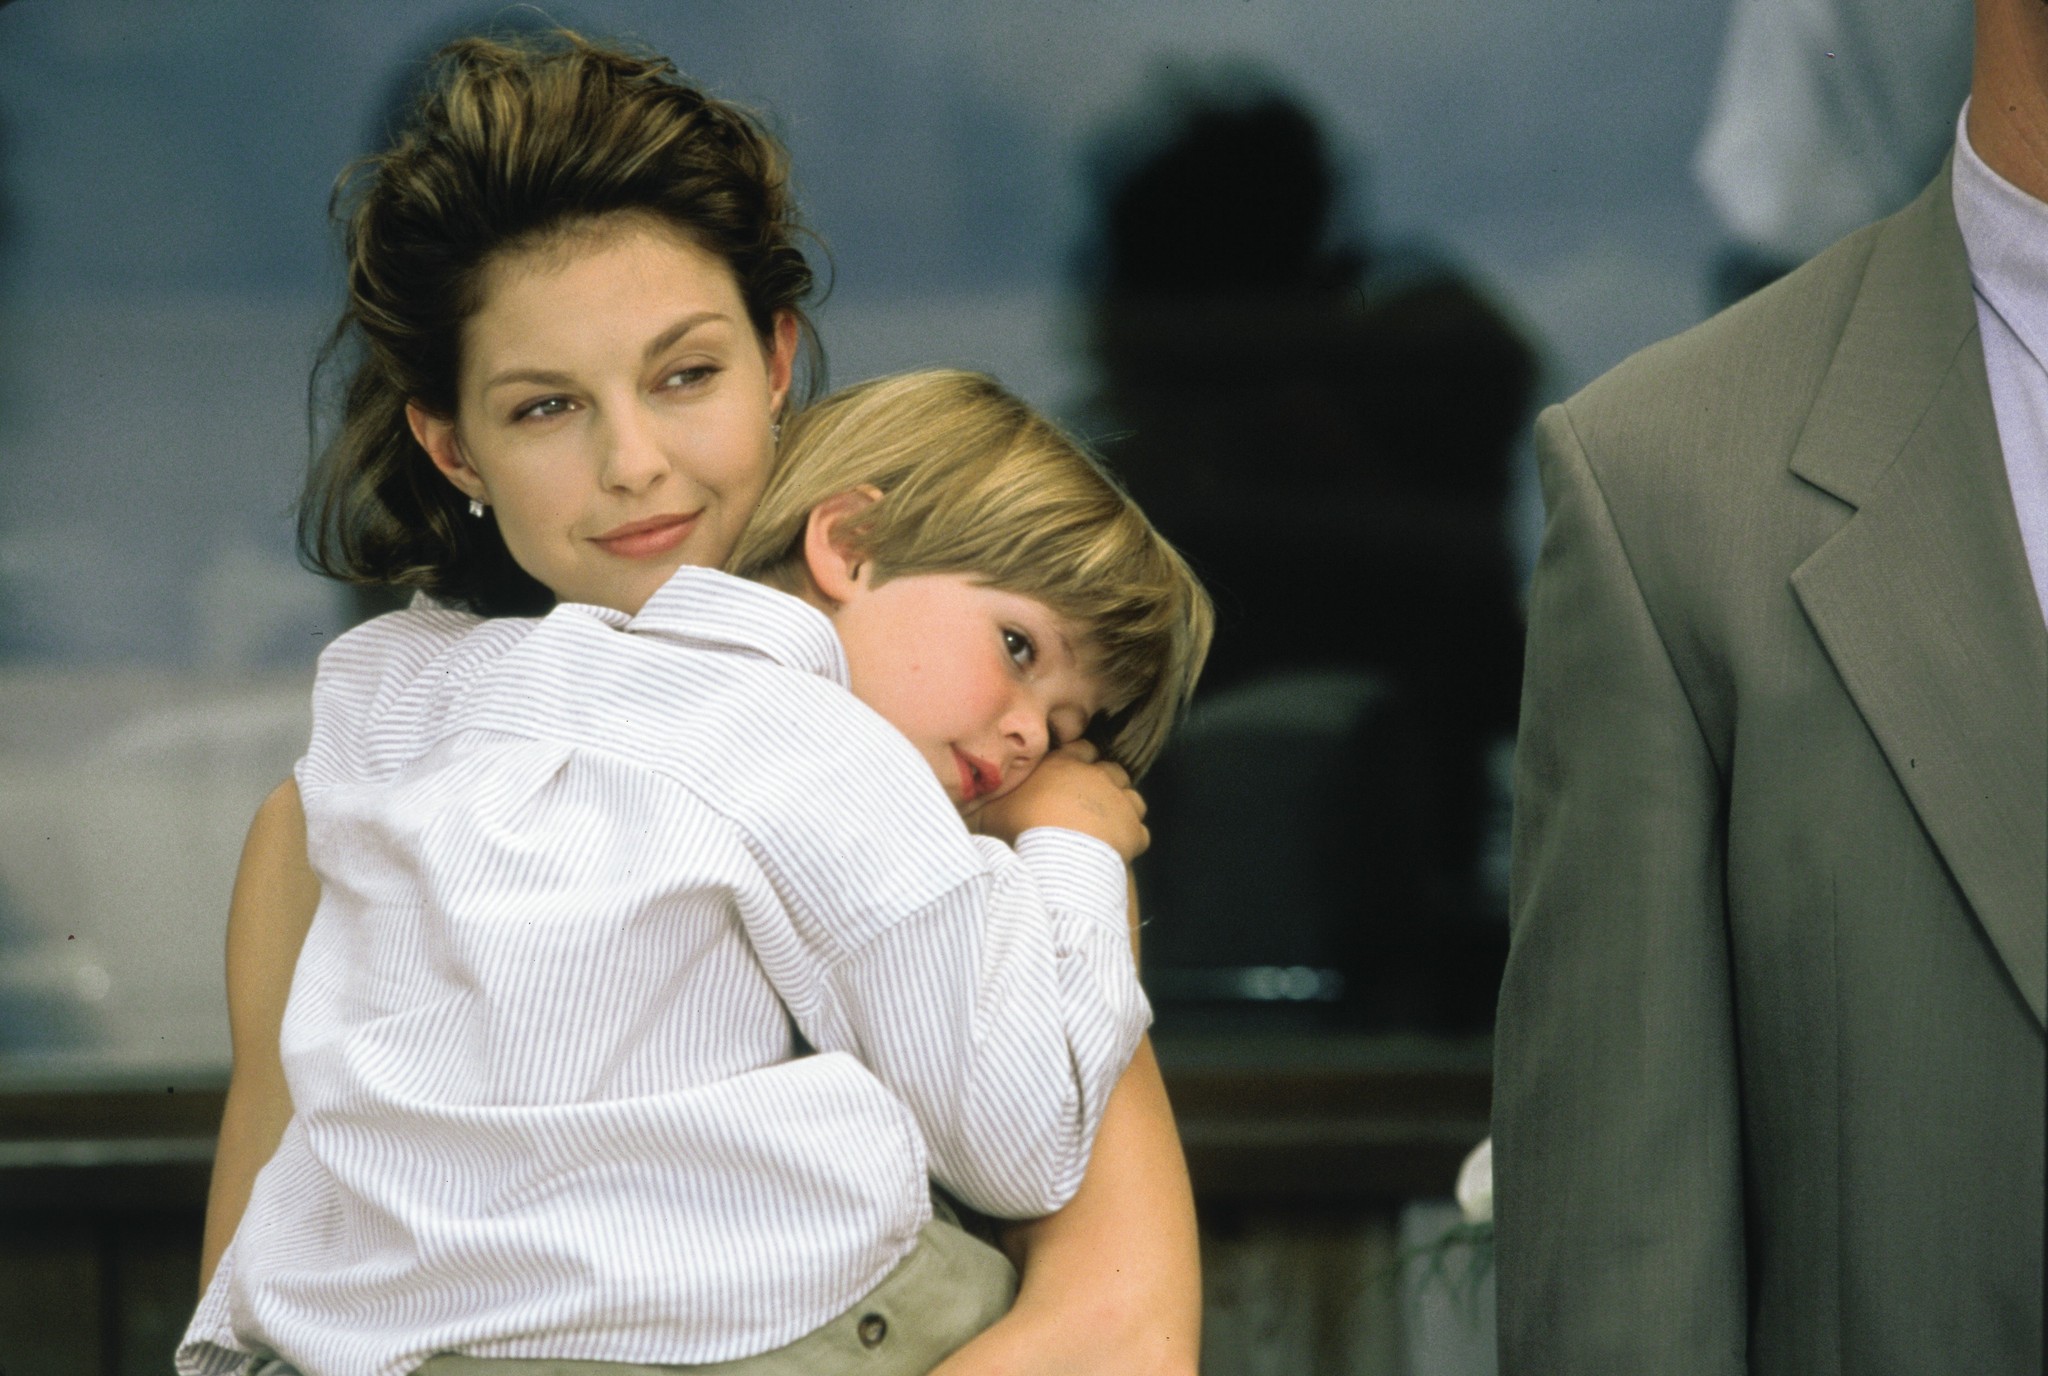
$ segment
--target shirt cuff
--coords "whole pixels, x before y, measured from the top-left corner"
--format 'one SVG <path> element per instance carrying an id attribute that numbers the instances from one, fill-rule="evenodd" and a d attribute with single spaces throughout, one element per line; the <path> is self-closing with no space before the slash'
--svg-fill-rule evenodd
<path id="1" fill-rule="evenodd" d="M 228 1297 L 234 1262 L 234 1245 L 232 1239 L 218 1263 L 211 1283 L 205 1291 L 174 1356 L 174 1367 L 180 1376 L 232 1376 L 243 1371 L 249 1362 L 252 1353 L 240 1347 L 234 1333 Z"/>
<path id="2" fill-rule="evenodd" d="M 1110 845 L 1096 838 L 1064 828 L 1043 827 L 1026 830 L 1016 839 L 1015 852 L 1028 870 L 1049 910 L 1057 915 L 1087 918 L 1103 924 L 1128 941 L 1128 872 L 1122 858 Z"/>

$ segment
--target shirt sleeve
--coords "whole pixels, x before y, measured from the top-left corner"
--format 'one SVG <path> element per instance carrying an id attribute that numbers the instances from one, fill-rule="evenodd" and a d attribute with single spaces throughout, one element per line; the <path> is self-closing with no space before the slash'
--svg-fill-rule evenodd
<path id="1" fill-rule="evenodd" d="M 234 1269 L 235 1247 L 231 1239 L 175 1353 L 174 1366 L 180 1376 L 231 1376 L 244 1370 L 252 1354 L 240 1345 L 234 1334 L 228 1296 Z"/>
<path id="2" fill-rule="evenodd" d="M 974 839 L 987 872 L 954 888 L 841 959 L 828 971 L 814 1042 L 822 1049 L 850 1050 L 906 1102 L 926 1136 L 933 1178 L 974 1208 L 998 1217 L 1030 1217 L 1052 1212 L 1070 1199 L 1080 1183 L 1103 1108 L 1151 1017 L 1137 978 L 1127 928 L 1127 881 L 1123 863 L 1109 846 L 1076 833 L 1042 828 L 1023 835 L 1016 851 L 988 838 Z"/>

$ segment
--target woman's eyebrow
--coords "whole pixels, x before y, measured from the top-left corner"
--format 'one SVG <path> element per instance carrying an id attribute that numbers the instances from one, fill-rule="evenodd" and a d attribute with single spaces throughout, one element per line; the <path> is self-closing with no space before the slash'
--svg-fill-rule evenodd
<path id="1" fill-rule="evenodd" d="M 505 385 L 516 383 L 554 387 L 567 387 L 573 382 L 569 374 L 555 371 L 525 368 L 515 368 L 503 371 L 487 379 L 482 385 L 481 390 L 487 392 Z"/>
<path id="2" fill-rule="evenodd" d="M 643 352 L 643 358 L 649 362 L 701 325 L 715 321 L 731 323 L 731 317 L 719 311 L 707 310 L 686 315 L 649 341 Z"/>
<path id="3" fill-rule="evenodd" d="M 691 313 L 681 318 L 653 338 L 643 349 L 643 360 L 650 362 L 658 355 L 702 325 L 715 322 L 731 323 L 731 317 L 723 312 L 708 310 Z M 487 378 L 480 389 L 485 392 L 512 383 L 557 387 L 571 386 L 574 380 L 570 374 L 555 370 L 515 367 L 500 372 Z"/>

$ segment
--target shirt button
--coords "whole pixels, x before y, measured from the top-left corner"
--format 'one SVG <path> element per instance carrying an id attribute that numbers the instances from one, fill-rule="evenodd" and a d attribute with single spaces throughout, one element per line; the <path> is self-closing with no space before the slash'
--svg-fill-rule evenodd
<path id="1" fill-rule="evenodd" d="M 888 1328 L 887 1320 L 880 1314 L 870 1313 L 861 1318 L 857 1327 L 858 1337 L 864 1347 L 872 1349 L 880 1345 L 886 1337 Z"/>

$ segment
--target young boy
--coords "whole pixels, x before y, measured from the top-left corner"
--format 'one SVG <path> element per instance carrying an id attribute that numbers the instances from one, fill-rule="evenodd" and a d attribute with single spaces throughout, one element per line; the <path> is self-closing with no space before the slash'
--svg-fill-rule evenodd
<path id="1" fill-rule="evenodd" d="M 296 1113 L 188 1333 L 180 1369 L 214 1374 L 272 1356 L 307 1374 L 514 1371 L 496 1358 L 730 1366 L 731 1371 L 925 1371 L 1003 1311 L 1014 1281 L 1000 1255 L 930 1216 L 928 1176 L 982 1212 L 1018 1218 L 1057 1209 L 1079 1183 L 1097 1119 L 1148 1018 L 1125 927 L 1125 862 L 1143 847 L 1142 805 L 1129 790 L 1191 690 L 1208 638 L 1207 598 L 1134 507 L 1068 440 L 985 378 L 933 372 L 851 388 L 794 421 L 781 465 L 729 566 L 752 581 L 685 567 L 635 615 L 570 604 L 535 622 L 420 610 L 379 619 L 341 639 L 321 661 L 313 741 L 297 775 L 324 897 L 299 963 L 281 1040 Z"/>

